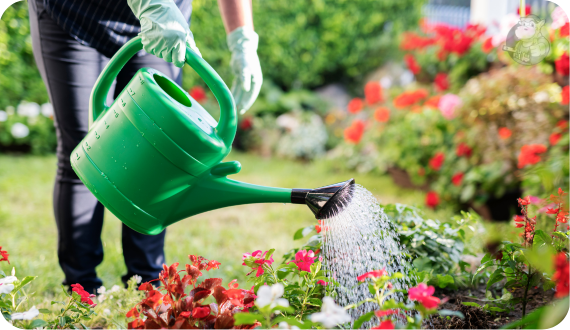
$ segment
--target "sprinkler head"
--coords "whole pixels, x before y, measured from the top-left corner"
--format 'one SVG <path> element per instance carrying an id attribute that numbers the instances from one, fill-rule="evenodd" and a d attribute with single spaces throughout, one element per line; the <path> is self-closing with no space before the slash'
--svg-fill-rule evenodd
<path id="1" fill-rule="evenodd" d="M 327 219 L 341 212 L 351 201 L 355 186 L 355 179 L 351 179 L 346 181 L 326 186 L 313 189 L 293 189 L 291 195 L 291 202 L 297 204 L 307 204 L 317 219 Z"/>

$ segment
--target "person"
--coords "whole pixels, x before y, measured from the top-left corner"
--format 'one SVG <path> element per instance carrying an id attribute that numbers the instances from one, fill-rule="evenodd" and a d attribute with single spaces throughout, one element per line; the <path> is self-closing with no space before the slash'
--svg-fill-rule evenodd
<path id="1" fill-rule="evenodd" d="M 192 0 L 123 0 L 111 1 L 89 0 L 29 0 L 30 24 L 34 57 L 54 108 L 54 122 L 57 138 L 57 170 L 53 195 L 53 206 L 58 232 L 58 259 L 65 276 L 64 285 L 79 283 L 90 293 L 94 293 L 102 284 L 94 269 L 103 261 L 103 248 L 100 236 L 102 229 L 104 208 L 82 183 L 72 169 L 69 158 L 72 151 L 88 132 L 88 107 L 90 94 L 96 80 L 110 58 L 126 42 L 137 35 L 141 36 L 143 50 L 131 59 L 120 72 L 110 93 L 108 103 L 118 95 L 136 72 L 143 67 L 155 68 L 180 84 L 185 51 L 188 46 L 201 56 L 189 27 Z M 251 0 L 217 0 L 227 34 L 227 42 L 232 55 L 230 64 L 235 75 L 232 90 L 237 108 L 242 113 L 252 105 L 258 95 L 262 82 L 262 74 L 257 54 L 258 36 L 253 29 Z M 122 224 L 122 246 L 127 272 L 122 278 L 123 282 L 135 275 L 142 276 L 142 282 L 157 278 L 165 261 L 164 252 L 165 231 L 155 236 L 147 236 L 139 233 Z"/>

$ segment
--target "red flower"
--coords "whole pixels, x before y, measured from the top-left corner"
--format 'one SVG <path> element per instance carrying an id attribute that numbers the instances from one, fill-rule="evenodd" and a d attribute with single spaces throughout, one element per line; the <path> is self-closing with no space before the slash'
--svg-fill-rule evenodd
<path id="1" fill-rule="evenodd" d="M 439 203 L 439 198 L 438 194 L 434 191 L 429 191 L 426 195 L 426 200 L 425 202 L 428 207 L 435 208 Z"/>
<path id="2" fill-rule="evenodd" d="M 304 271 L 310 272 L 310 267 L 314 262 L 316 258 L 313 251 L 311 250 L 299 250 L 295 255 L 295 260 L 291 261 L 292 262 L 298 266 L 299 270 Z"/>
<path id="3" fill-rule="evenodd" d="M 494 48 L 492 42 L 492 37 L 490 37 L 486 39 L 482 45 L 482 51 L 486 53 L 490 53 L 490 51 Z"/>
<path id="4" fill-rule="evenodd" d="M 472 153 L 472 149 L 466 144 L 462 142 L 460 143 L 459 143 L 456 149 L 456 155 L 459 157 L 463 156 L 468 157 L 470 157 Z"/>
<path id="5" fill-rule="evenodd" d="M 8 261 L 6 262 L 10 263 L 8 259 L 9 254 L 6 252 L 8 251 L 2 250 L 2 246 L 0 246 L 0 258 L 1 256 L 0 262 L 3 261 Z"/>
<path id="6" fill-rule="evenodd" d="M 399 310 L 395 309 L 392 309 L 388 310 L 379 310 L 374 313 L 378 318 L 380 318 L 391 315 L 400 313 L 399 312 Z"/>
<path id="7" fill-rule="evenodd" d="M 556 145 L 562 137 L 562 134 L 560 133 L 552 133 L 549 137 L 549 141 L 552 146 Z"/>
<path id="8" fill-rule="evenodd" d="M 403 38 L 402 42 L 399 47 L 403 50 L 410 50 L 421 49 L 433 44 L 436 42 L 435 38 L 423 37 L 416 34 L 412 32 L 403 32 Z"/>
<path id="9" fill-rule="evenodd" d="M 560 37 L 568 37 L 570 34 L 570 26 L 568 22 L 566 22 L 560 29 Z"/>
<path id="10" fill-rule="evenodd" d="M 454 186 L 459 186 L 461 183 L 464 175 L 465 174 L 460 172 L 453 175 L 451 180 Z"/>
<path id="11" fill-rule="evenodd" d="M 441 302 L 439 298 L 432 296 L 436 289 L 432 286 L 428 287 L 425 283 L 421 283 L 416 287 L 410 288 L 408 292 L 408 296 L 410 300 L 414 300 L 419 302 L 427 309 L 432 309 L 437 307 Z"/>
<path id="12" fill-rule="evenodd" d="M 569 60 L 570 62 L 570 58 L 566 52 L 558 58 L 555 62 L 556 71 L 562 75 L 569 75 L 570 71 L 570 65 Z"/>
<path id="13" fill-rule="evenodd" d="M 354 144 L 358 144 L 360 141 L 364 132 L 365 124 L 360 120 L 354 120 L 352 124 L 347 128 L 346 128 L 344 132 L 344 136 L 346 141 Z"/>
<path id="14" fill-rule="evenodd" d="M 429 167 L 435 171 L 439 171 L 440 170 L 445 158 L 445 155 L 441 152 L 437 152 L 429 161 Z"/>
<path id="15" fill-rule="evenodd" d="M 435 85 L 437 91 L 440 92 L 446 91 L 449 87 L 449 84 L 448 77 L 447 73 L 438 73 L 435 77 L 434 81 Z"/>
<path id="16" fill-rule="evenodd" d="M 382 269 L 380 270 L 376 270 L 368 272 L 357 277 L 357 280 L 361 282 L 362 282 L 367 278 L 376 278 L 384 276 L 389 274 L 384 270 L 386 269 Z"/>
<path id="17" fill-rule="evenodd" d="M 139 306 L 137 305 L 127 312 L 126 317 L 128 318 L 132 317 L 136 318 L 139 317 L 140 313 L 137 307 Z"/>
<path id="18" fill-rule="evenodd" d="M 437 109 L 441 98 L 440 94 L 429 98 L 424 104 L 424 106 L 426 106 Z"/>
<path id="19" fill-rule="evenodd" d="M 189 90 L 189 92 L 190 96 L 198 102 L 202 102 L 202 101 L 206 100 L 207 97 L 205 91 L 202 87 L 198 86 L 196 86 Z"/>
<path id="20" fill-rule="evenodd" d="M 95 305 L 92 300 L 89 298 L 95 297 L 95 295 L 94 294 L 90 294 L 84 290 L 84 288 L 79 284 L 72 284 L 71 287 L 72 287 L 72 291 L 77 293 L 81 298 L 81 302 L 83 303 L 87 303 L 90 307 L 95 307 L 96 303 Z"/>
<path id="21" fill-rule="evenodd" d="M 413 56 L 409 54 L 408 54 L 406 55 L 405 55 L 404 59 L 409 69 L 414 75 L 418 74 L 421 70 L 421 68 L 418 64 Z"/>
<path id="22" fill-rule="evenodd" d="M 240 129 L 246 131 L 252 128 L 253 126 L 253 121 L 252 117 L 246 117 L 245 119 L 244 117 L 240 124 Z"/>
<path id="23" fill-rule="evenodd" d="M 515 224 L 516 228 L 520 228 L 525 226 L 525 224 L 521 223 L 517 223 Z"/>
<path id="24" fill-rule="evenodd" d="M 523 145 L 521 149 L 520 153 L 518 157 L 518 168 L 522 168 L 526 166 L 526 165 L 530 165 L 538 163 L 541 159 L 539 154 L 543 153 L 547 151 L 547 147 L 541 144 L 532 144 L 530 145 Z"/>
<path id="25" fill-rule="evenodd" d="M 531 201 L 530 196 L 525 197 L 527 198 L 518 198 L 518 202 L 520 206 L 526 206 L 531 204 Z"/>
<path id="26" fill-rule="evenodd" d="M 375 111 L 374 113 L 374 117 L 376 121 L 381 122 L 386 122 L 389 120 L 390 114 L 390 109 L 389 109 L 385 107 L 378 107 Z"/>
<path id="27" fill-rule="evenodd" d="M 559 129 L 566 130 L 568 127 L 568 121 L 566 120 L 560 120 L 556 125 Z"/>
<path id="28" fill-rule="evenodd" d="M 556 209 L 551 208 L 547 208 L 546 213 L 549 214 L 557 214 L 559 210 L 559 208 L 554 208 Z"/>
<path id="29" fill-rule="evenodd" d="M 561 104 L 564 105 L 568 105 L 570 102 L 570 86 L 564 86 L 561 93 L 562 99 Z"/>
<path id="30" fill-rule="evenodd" d="M 404 92 L 395 98 L 393 101 L 394 106 L 398 109 L 402 109 L 408 106 L 414 105 L 415 104 L 428 96 L 428 92 L 424 89 L 419 89 L 417 90 Z"/>
<path id="31" fill-rule="evenodd" d="M 357 113 L 361 111 L 364 105 L 362 99 L 358 98 L 354 98 L 349 102 L 348 107 L 348 112 L 351 113 Z"/>
<path id="32" fill-rule="evenodd" d="M 375 81 L 371 81 L 366 84 L 364 88 L 364 92 L 366 101 L 370 105 L 380 102 L 383 100 L 382 92 L 382 88 L 380 84 L 379 83 Z"/>
<path id="33" fill-rule="evenodd" d="M 140 329 L 144 328 L 144 321 L 140 319 L 136 319 L 131 322 L 128 323 L 128 328 L 131 329 Z"/>
<path id="34" fill-rule="evenodd" d="M 514 217 L 514 221 L 517 222 L 525 222 L 525 218 L 524 217 L 519 215 L 515 215 Z"/>
<path id="35" fill-rule="evenodd" d="M 214 260 L 212 260 L 208 262 L 208 265 L 206 270 L 208 271 L 212 269 L 219 269 L 219 266 L 221 263 Z"/>
<path id="36" fill-rule="evenodd" d="M 326 286 L 328 283 L 323 280 L 320 280 L 316 283 L 324 286 Z"/>
<path id="37" fill-rule="evenodd" d="M 509 129 L 505 127 L 501 127 L 500 129 L 499 127 L 498 133 L 501 139 L 507 139 L 512 136 L 512 131 Z"/>
<path id="38" fill-rule="evenodd" d="M 553 275 L 552 280 L 556 282 L 556 291 L 555 298 L 562 298 L 569 295 L 569 280 L 570 276 L 569 267 L 569 263 L 567 258 L 564 252 L 559 252 L 555 257 L 555 264 L 556 270 Z"/>
<path id="39" fill-rule="evenodd" d="M 391 320 L 384 320 L 386 321 L 382 321 L 378 326 L 370 328 L 371 329 L 395 329 L 395 327 Z"/>
<path id="40" fill-rule="evenodd" d="M 204 318 L 210 314 L 210 307 L 206 306 L 207 307 L 197 307 L 192 310 L 192 317 L 196 319 Z"/>

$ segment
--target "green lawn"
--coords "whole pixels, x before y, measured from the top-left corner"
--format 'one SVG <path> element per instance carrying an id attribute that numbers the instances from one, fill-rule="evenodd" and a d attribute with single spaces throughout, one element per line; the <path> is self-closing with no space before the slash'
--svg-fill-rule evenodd
<path id="1" fill-rule="evenodd" d="M 56 253 L 56 229 L 52 209 L 52 188 L 56 166 L 55 157 L 15 156 L 0 155 L 0 243 L 10 254 L 11 264 L 1 263 L 0 268 L 7 273 L 15 266 L 19 275 L 38 275 L 33 288 L 36 292 L 49 295 L 58 290 L 64 275 L 58 265 Z M 227 281 L 236 278 L 243 281 L 245 270 L 241 265 L 241 254 L 259 249 L 266 250 L 274 247 L 278 257 L 302 242 L 292 241 L 292 235 L 298 228 L 314 223 L 314 218 L 308 208 L 302 205 L 282 204 L 254 204 L 221 209 L 201 214 L 175 224 L 167 230 L 166 243 L 166 258 L 168 263 L 179 262 L 186 263 L 188 254 L 196 254 L 221 261 L 222 267 L 210 275 L 221 276 Z M 350 173 L 331 173 L 325 163 L 303 163 L 274 159 L 266 159 L 247 154 L 233 153 L 229 159 L 241 161 L 243 171 L 233 178 L 256 184 L 284 187 L 316 187 L 346 180 L 351 177 L 374 193 L 383 202 L 397 202 L 420 205 L 424 199 L 422 193 L 396 188 L 388 177 Z M 125 272 L 120 239 L 120 221 L 107 211 L 102 236 L 105 254 L 104 260 L 97 270 L 107 288 L 120 283 L 120 276 Z"/>

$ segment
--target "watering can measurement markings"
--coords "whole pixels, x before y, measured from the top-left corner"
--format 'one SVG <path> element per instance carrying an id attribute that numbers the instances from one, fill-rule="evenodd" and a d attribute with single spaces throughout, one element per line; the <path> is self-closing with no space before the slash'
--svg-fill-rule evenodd
<path id="1" fill-rule="evenodd" d="M 220 104 L 220 118 L 218 122 L 197 102 L 165 75 L 151 68 L 141 68 L 118 96 L 111 106 L 106 106 L 105 102 L 110 86 L 126 62 L 142 48 L 141 40 L 137 36 L 124 45 L 113 57 L 98 78 L 90 97 L 89 132 L 71 154 L 71 163 L 74 171 L 99 201 L 129 227 L 144 234 L 157 234 L 170 224 L 197 214 L 222 207 L 253 203 L 286 203 L 307 204 L 318 219 L 328 217 L 343 208 L 342 202 L 350 198 L 354 185 L 353 179 L 340 183 L 315 189 L 291 189 L 260 186 L 229 179 L 227 175 L 236 174 L 241 170 L 241 164 L 236 161 L 220 163 L 230 152 L 237 125 L 237 116 L 233 97 L 222 79 L 204 60 L 187 48 L 186 61 L 204 80 Z"/>

